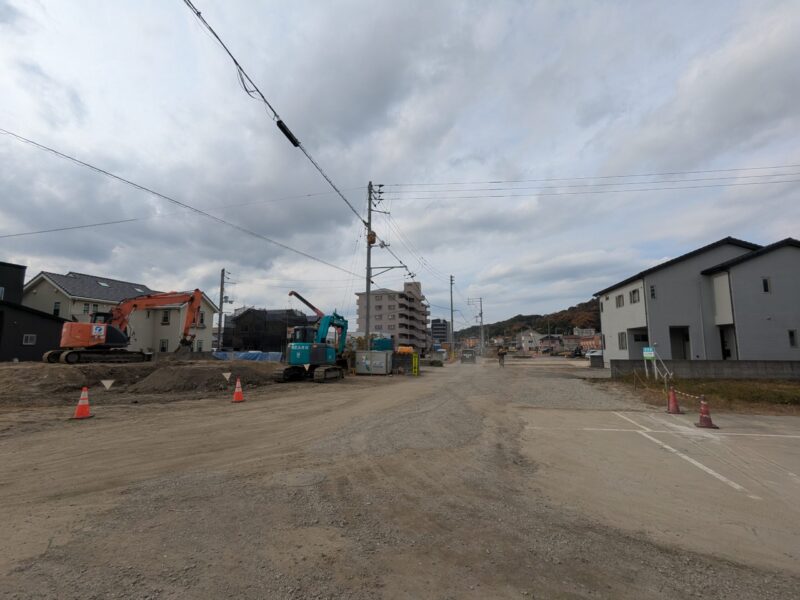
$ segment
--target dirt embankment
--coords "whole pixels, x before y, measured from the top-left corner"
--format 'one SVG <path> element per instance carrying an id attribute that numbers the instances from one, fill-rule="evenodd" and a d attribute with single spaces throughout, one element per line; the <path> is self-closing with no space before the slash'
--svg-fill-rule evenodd
<path id="1" fill-rule="evenodd" d="M 283 366 L 276 363 L 242 361 L 186 361 L 163 363 L 154 362 L 124 365 L 103 364 L 69 365 L 38 363 L 21 363 L 0 365 L 0 406 L 18 407 L 56 405 L 74 402 L 84 385 L 103 396 L 103 401 L 113 403 L 115 399 L 122 400 L 122 396 L 144 394 L 151 395 L 181 393 L 176 399 L 185 399 L 187 394 L 217 392 L 233 388 L 236 377 L 240 377 L 245 389 L 273 384 L 273 374 Z M 106 391 L 100 380 L 115 380 L 110 390 Z M 227 372 L 233 373 L 228 382 L 222 374 Z"/>

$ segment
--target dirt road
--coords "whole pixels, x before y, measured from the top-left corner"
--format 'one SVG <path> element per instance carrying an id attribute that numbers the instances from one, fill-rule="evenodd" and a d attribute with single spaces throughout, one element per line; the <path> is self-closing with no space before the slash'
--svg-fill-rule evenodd
<path id="1" fill-rule="evenodd" d="M 501 371 L 494 363 L 430 369 L 421 378 L 350 378 L 336 384 L 271 386 L 251 391 L 243 404 L 231 404 L 227 395 L 211 394 L 201 400 L 95 407 L 96 419 L 66 422 L 63 406 L 7 410 L 0 413 L 0 502 L 5 517 L 0 525 L 0 597 L 17 598 L 352 598 L 791 598 L 800 590 L 797 469 L 799 420 L 762 424 L 760 433 L 779 437 L 699 438 L 649 418 L 657 413 L 602 382 L 585 381 L 582 370 L 555 362 L 509 366 Z M 744 478 L 741 469 L 756 455 L 773 470 L 757 484 L 755 468 Z M 745 494 L 680 457 L 680 453 L 742 488 Z M 698 444 L 714 445 L 715 456 L 703 455 Z M 735 453 L 741 465 L 728 457 L 726 448 Z"/>

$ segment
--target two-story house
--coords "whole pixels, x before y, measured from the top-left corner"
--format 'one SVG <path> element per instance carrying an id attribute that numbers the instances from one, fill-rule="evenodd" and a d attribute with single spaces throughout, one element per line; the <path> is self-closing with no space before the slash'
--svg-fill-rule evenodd
<path id="1" fill-rule="evenodd" d="M 614 359 L 642 359 L 644 346 L 654 347 L 661 358 L 676 360 L 767 359 L 780 360 L 799 360 L 796 331 L 800 324 L 800 243 L 790 238 L 767 247 L 728 237 L 652 267 L 595 294 L 599 298 L 606 367 Z"/>
<path id="2" fill-rule="evenodd" d="M 67 320 L 89 322 L 94 313 L 106 312 L 123 300 L 157 292 L 142 284 L 128 282 L 100 276 L 71 272 L 64 275 L 50 272 L 41 272 L 24 285 L 22 304 Z M 178 347 L 186 314 L 186 304 L 175 304 L 152 310 L 135 312 L 131 315 L 128 331 L 131 341 L 129 349 L 156 353 L 173 351 Z M 212 347 L 212 316 L 218 310 L 210 299 L 203 293 L 203 302 L 198 321 L 192 327 L 190 333 L 195 336 L 193 351 L 210 351 Z"/>

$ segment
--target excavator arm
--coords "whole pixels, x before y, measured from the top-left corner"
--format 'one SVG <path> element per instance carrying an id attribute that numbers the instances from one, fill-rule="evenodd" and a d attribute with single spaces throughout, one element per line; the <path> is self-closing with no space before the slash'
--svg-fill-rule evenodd
<path id="1" fill-rule="evenodd" d="M 110 323 L 124 332 L 127 330 L 131 314 L 136 311 L 156 309 L 165 306 L 187 304 L 187 308 L 182 330 L 181 345 L 190 345 L 193 341 L 194 335 L 190 333 L 191 327 L 198 322 L 199 314 L 202 302 L 202 293 L 198 288 L 191 292 L 171 292 L 146 295 L 124 300 L 112 309 Z"/>
<path id="2" fill-rule="evenodd" d="M 321 310 L 316 307 L 298 293 L 293 290 L 287 295 L 296 297 L 314 312 L 318 318 L 322 319 L 325 315 Z"/>

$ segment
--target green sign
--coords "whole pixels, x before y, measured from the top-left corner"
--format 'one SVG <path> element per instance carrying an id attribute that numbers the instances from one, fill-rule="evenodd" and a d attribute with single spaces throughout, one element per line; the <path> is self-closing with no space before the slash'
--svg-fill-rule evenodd
<path id="1" fill-rule="evenodd" d="M 646 360 L 655 360 L 655 352 L 653 347 L 644 347 L 643 350 L 643 358 Z"/>

